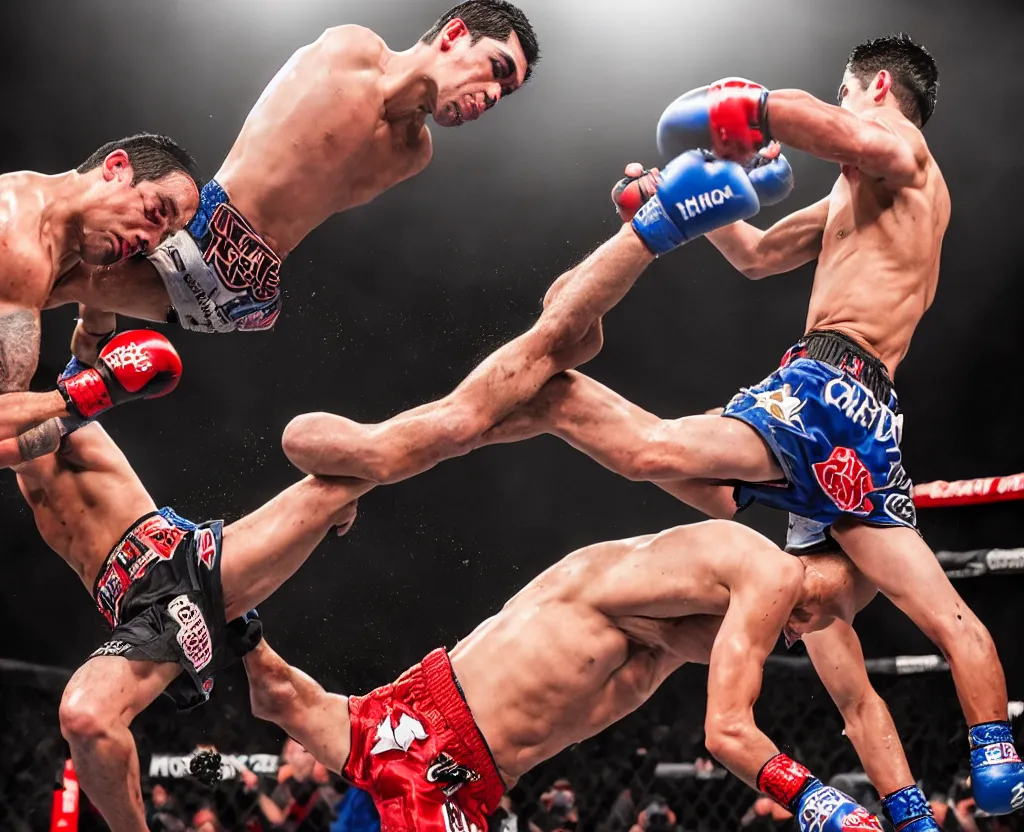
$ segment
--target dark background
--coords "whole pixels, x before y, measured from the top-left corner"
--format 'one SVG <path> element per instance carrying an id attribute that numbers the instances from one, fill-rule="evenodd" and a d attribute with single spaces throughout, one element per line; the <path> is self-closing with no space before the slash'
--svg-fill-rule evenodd
<path id="1" fill-rule="evenodd" d="M 447 392 L 489 351 L 529 325 L 550 282 L 616 230 L 607 192 L 627 160 L 657 161 L 653 130 L 662 108 L 680 92 L 725 75 L 744 75 L 772 87 L 800 87 L 833 102 L 849 48 L 865 38 L 904 28 L 934 52 L 941 70 L 940 103 L 925 133 L 949 183 L 954 205 L 938 295 L 897 378 L 906 418 L 905 465 L 918 482 L 1024 471 L 1017 426 L 1022 405 L 1018 343 L 1022 288 L 1018 194 L 1022 172 L 1020 84 L 1024 11 L 1007 3 L 900 0 L 749 2 L 522 0 L 539 33 L 544 57 L 533 82 L 478 123 L 455 130 L 434 129 L 435 160 L 426 173 L 314 231 L 285 264 L 283 315 L 274 333 L 204 336 L 167 328 L 183 358 L 186 376 L 171 398 L 117 409 L 103 420 L 157 500 L 196 520 L 240 517 L 299 477 L 280 452 L 279 437 L 290 416 L 319 408 L 373 421 Z M 552 438 L 473 454 L 363 499 L 357 524 L 346 539 L 325 541 L 301 572 L 261 608 L 269 638 L 287 658 L 332 684 L 357 691 L 384 682 L 438 644 L 452 645 L 544 567 L 578 546 L 695 521 L 698 515 L 652 487 L 623 481 Z M 67 171 L 105 140 L 144 129 L 172 134 L 213 174 L 262 88 L 291 53 L 332 25 L 349 22 L 371 26 L 395 49 L 407 48 L 448 5 L 447 0 L 71 2 L 6 3 L 0 14 L 0 66 L 5 114 L 0 121 L 0 170 Z M 753 283 L 736 274 L 705 241 L 657 262 L 606 322 L 607 346 L 587 371 L 664 417 L 682 415 L 725 403 L 738 386 L 762 379 L 802 331 L 812 269 Z M 39 539 L 9 471 L 0 488 L 3 559 L 0 656 L 75 667 L 105 636 L 101 620 L 75 577 Z M 922 529 L 935 548 L 1022 545 L 1018 506 L 922 512 Z M 962 585 L 966 598 L 994 632 L 1017 699 L 1024 695 L 1016 579 L 987 578 Z M 869 657 L 934 649 L 886 601 L 877 601 L 857 622 Z M 759 225 L 822 197 L 838 174 L 835 166 L 789 151 L 798 184 L 788 204 L 763 212 Z M 69 307 L 46 314 L 39 386 L 48 386 L 65 361 L 75 312 Z M 743 518 L 782 543 L 786 517 L 756 508 Z"/>

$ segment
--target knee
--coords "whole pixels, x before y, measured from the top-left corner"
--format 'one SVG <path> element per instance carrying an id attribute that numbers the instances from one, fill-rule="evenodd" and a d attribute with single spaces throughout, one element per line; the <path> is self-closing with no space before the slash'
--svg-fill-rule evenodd
<path id="1" fill-rule="evenodd" d="M 940 616 L 933 622 L 930 635 L 948 661 L 954 662 L 957 657 L 966 654 L 977 656 L 988 654 L 996 655 L 995 645 L 987 628 L 977 616 L 960 600 L 955 614 L 951 616 Z"/>
<path id="2" fill-rule="evenodd" d="M 317 429 L 317 424 L 323 414 L 315 413 L 307 413 L 294 417 L 285 427 L 281 441 L 282 449 L 290 462 L 305 473 L 314 473 L 309 470 L 312 457 L 311 451 L 315 443 L 314 434 Z"/>
<path id="3" fill-rule="evenodd" d="M 104 708 L 101 702 L 88 696 L 80 689 L 69 686 L 65 692 L 59 707 L 59 719 L 62 735 L 70 744 L 80 744 L 94 742 L 110 735 L 113 728 L 113 720 L 108 710 Z"/>

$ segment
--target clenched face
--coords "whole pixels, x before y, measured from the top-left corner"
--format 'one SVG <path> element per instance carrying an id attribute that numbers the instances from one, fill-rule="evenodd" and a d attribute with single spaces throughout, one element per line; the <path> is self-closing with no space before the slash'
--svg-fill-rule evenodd
<path id="1" fill-rule="evenodd" d="M 156 180 L 141 181 L 132 185 L 134 173 L 124 151 L 114 151 L 104 162 L 100 170 L 100 177 L 90 192 L 90 198 L 82 213 L 82 260 L 89 265 L 109 265 L 132 256 L 153 251 L 164 239 L 182 229 L 198 209 L 199 193 L 194 181 L 184 172 L 174 171 Z"/>
<path id="2" fill-rule="evenodd" d="M 461 19 L 454 19 L 448 23 L 435 42 L 438 53 L 433 76 L 438 89 L 433 115 L 435 122 L 441 127 L 454 127 L 476 119 L 522 85 L 527 71 L 527 60 L 514 30 L 505 42 L 483 37 L 475 43 Z"/>

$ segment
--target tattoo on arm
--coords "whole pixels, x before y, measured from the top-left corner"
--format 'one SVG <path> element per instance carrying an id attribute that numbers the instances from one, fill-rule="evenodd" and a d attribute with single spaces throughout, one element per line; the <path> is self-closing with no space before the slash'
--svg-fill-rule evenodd
<path id="1" fill-rule="evenodd" d="M 5 315 L 0 315 L 0 393 L 21 392 L 27 390 L 37 365 L 40 339 L 40 329 L 37 314 L 30 310 L 21 310 Z"/>
<path id="2" fill-rule="evenodd" d="M 17 436 L 17 442 L 22 461 L 26 462 L 57 451 L 60 445 L 62 434 L 59 418 L 53 418 Z"/>

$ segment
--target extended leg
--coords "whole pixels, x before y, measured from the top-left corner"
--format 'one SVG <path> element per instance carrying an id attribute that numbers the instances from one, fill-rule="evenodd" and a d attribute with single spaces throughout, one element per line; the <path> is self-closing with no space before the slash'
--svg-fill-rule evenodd
<path id="1" fill-rule="evenodd" d="M 629 227 L 625 227 L 570 273 L 559 279 L 558 294 L 550 298 L 536 324 L 527 332 L 502 347 L 480 364 L 452 393 L 438 401 L 407 412 L 378 425 L 361 425 L 331 414 L 308 414 L 291 421 L 282 439 L 285 452 L 300 469 L 312 473 L 354 476 L 379 482 L 393 482 L 418 474 L 443 460 L 465 453 L 478 442 L 480 435 L 533 396 L 555 374 L 589 360 L 601 346 L 600 318 L 619 302 L 653 258 Z"/>
<path id="2" fill-rule="evenodd" d="M 117 657 L 98 657 L 90 660 L 75 673 L 65 689 L 59 711 L 61 729 L 71 748 L 72 757 L 82 788 L 99 810 L 113 832 L 147 832 L 139 775 L 139 764 L 136 747 L 129 726 L 134 717 L 150 704 L 181 671 L 177 665 L 165 663 L 133 662 Z"/>
<path id="3" fill-rule="evenodd" d="M 225 528 L 223 534 L 221 576 L 227 620 L 232 620 L 264 601 L 297 571 L 332 527 L 339 526 L 339 534 L 345 533 L 354 521 L 356 500 L 375 486 L 370 482 L 344 478 L 322 478 L 308 477 L 290 487 L 259 509 Z"/>

